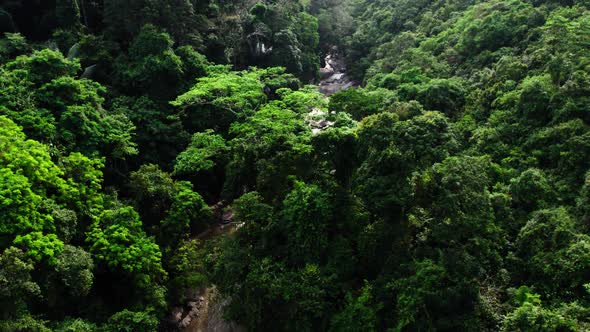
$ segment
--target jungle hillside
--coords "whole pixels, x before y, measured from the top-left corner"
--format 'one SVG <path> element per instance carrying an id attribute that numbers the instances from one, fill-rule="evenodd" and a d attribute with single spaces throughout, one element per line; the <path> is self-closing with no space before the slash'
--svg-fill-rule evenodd
<path id="1" fill-rule="evenodd" d="M 0 0 L 0 332 L 225 332 L 256 331 L 401 332 L 590 332 L 590 0 Z"/>

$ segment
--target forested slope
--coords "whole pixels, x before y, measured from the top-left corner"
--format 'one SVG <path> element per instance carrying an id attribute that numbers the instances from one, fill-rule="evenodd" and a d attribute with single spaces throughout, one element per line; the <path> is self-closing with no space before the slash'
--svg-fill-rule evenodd
<path id="1" fill-rule="evenodd" d="M 590 331 L 590 1 L 526 0 L 314 0 L 310 1 L 154 0 L 0 1 L 0 236 L 0 331 L 168 331 L 170 309 L 185 303 L 188 290 L 216 285 L 226 302 L 225 317 L 253 331 Z M 322 56 L 336 49 L 347 61 L 348 73 L 361 85 L 326 97 L 317 91 Z M 238 228 L 230 234 L 216 237 L 199 236 L 216 228 L 226 214 Z"/>

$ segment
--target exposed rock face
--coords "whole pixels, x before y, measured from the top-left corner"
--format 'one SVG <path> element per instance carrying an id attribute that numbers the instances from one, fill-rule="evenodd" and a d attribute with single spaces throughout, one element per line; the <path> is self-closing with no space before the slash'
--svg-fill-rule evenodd
<path id="1" fill-rule="evenodd" d="M 183 306 L 174 307 L 171 312 L 167 320 L 168 324 L 168 331 L 194 331 L 188 328 L 197 324 L 201 320 L 206 319 L 204 311 L 207 305 L 206 299 L 207 289 L 189 291 L 186 304 Z"/>
<path id="2" fill-rule="evenodd" d="M 224 224 L 228 224 L 233 222 L 234 214 L 233 210 L 228 206 L 224 211 L 221 218 L 221 223 Z"/>
<path id="3" fill-rule="evenodd" d="M 313 108 L 312 111 L 307 114 L 305 119 L 307 123 L 310 127 L 314 135 L 317 134 L 333 125 L 333 122 L 326 119 L 328 116 L 328 112 L 317 108 Z"/>
<path id="4" fill-rule="evenodd" d="M 247 330 L 233 322 L 226 321 L 223 317 L 224 308 L 229 304 L 229 298 L 223 298 L 214 285 L 210 287 L 198 290 L 199 295 L 194 298 L 188 300 L 185 306 L 181 307 L 174 307 L 167 320 L 169 322 L 167 331 L 198 332 L 244 332 Z"/>
<path id="5" fill-rule="evenodd" d="M 162 331 L 179 332 L 245 332 L 246 330 L 233 322 L 229 322 L 223 319 L 223 314 L 224 308 L 229 304 L 229 299 L 221 296 L 216 287 L 212 286 L 192 289 L 187 289 L 184 295 L 185 301 L 183 305 L 172 308 L 170 313 L 163 323 Z M 221 201 L 211 207 L 215 219 L 217 223 L 206 231 L 196 236 L 199 240 L 203 241 L 220 236 L 231 233 L 238 229 L 242 224 L 234 222 L 234 213 L 232 208 L 225 201 Z"/>
<path id="6" fill-rule="evenodd" d="M 233 322 L 226 321 L 223 317 L 225 307 L 229 304 L 229 298 L 222 298 L 220 294 L 216 288 L 212 288 L 209 293 L 209 297 L 210 299 L 209 304 L 208 319 L 205 328 L 201 331 L 206 332 L 245 332 L 246 330 L 244 327 L 240 326 Z"/>
<path id="7" fill-rule="evenodd" d="M 187 310 L 186 314 L 179 324 L 179 328 L 185 328 L 189 326 L 194 321 L 198 321 L 200 315 L 203 308 L 205 304 L 205 300 L 202 296 L 197 299 L 193 301 L 189 301 L 187 304 Z"/>
<path id="8" fill-rule="evenodd" d="M 346 67 L 344 61 L 336 48 L 332 48 L 329 54 L 325 58 L 325 66 L 320 69 L 320 76 L 321 78 L 319 86 L 319 91 L 328 96 L 334 93 L 357 85 L 354 81 L 350 80 L 346 73 Z"/>

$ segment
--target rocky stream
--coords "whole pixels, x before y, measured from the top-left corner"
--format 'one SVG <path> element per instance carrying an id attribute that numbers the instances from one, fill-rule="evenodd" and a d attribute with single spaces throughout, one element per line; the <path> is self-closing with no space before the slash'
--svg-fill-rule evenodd
<path id="1" fill-rule="evenodd" d="M 186 303 L 173 308 L 166 321 L 168 327 L 165 331 L 176 332 L 246 332 L 245 328 L 233 322 L 226 321 L 223 316 L 224 307 L 229 303 L 229 299 L 222 296 L 214 285 L 204 288 L 186 290 Z M 337 92 L 358 85 L 348 77 L 344 60 L 337 49 L 333 47 L 324 58 L 324 66 L 320 70 L 320 79 L 317 90 L 327 97 Z M 221 202 L 211 207 L 216 215 L 217 225 L 196 237 L 205 241 L 212 238 L 232 233 L 241 226 L 233 221 L 233 214 L 230 207 Z M 327 111 L 313 108 L 305 119 L 315 135 L 333 124 L 327 120 Z"/>

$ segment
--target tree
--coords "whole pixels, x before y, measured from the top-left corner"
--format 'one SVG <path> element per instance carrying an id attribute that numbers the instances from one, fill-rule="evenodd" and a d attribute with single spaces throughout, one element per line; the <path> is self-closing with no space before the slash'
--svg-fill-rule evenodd
<path id="1" fill-rule="evenodd" d="M 314 151 L 319 158 L 328 162 L 324 167 L 326 172 L 330 172 L 335 171 L 334 176 L 338 182 L 345 186 L 349 186 L 354 168 L 358 162 L 356 156 L 349 151 L 355 151 L 358 140 L 356 132 L 357 124 L 348 113 L 337 113 L 333 120 L 335 120 L 332 126 L 321 131 L 313 137 L 312 141 L 314 146 Z"/>
<path id="2" fill-rule="evenodd" d="M 552 100 L 555 93 L 555 88 L 548 75 L 542 76 L 528 77 L 522 82 L 520 92 L 518 103 L 518 108 L 524 118 L 535 124 L 546 124 L 552 117 Z"/>
<path id="3" fill-rule="evenodd" d="M 115 63 L 115 71 L 118 75 L 117 82 L 119 86 L 130 94 L 140 95 L 146 94 L 160 100 L 168 100 L 177 94 L 183 74 L 183 63 L 180 57 L 176 54 L 172 48 L 174 43 L 171 37 L 165 32 L 153 25 L 149 24 L 142 27 L 140 32 L 130 45 L 128 52 L 128 57 L 120 57 Z"/>
<path id="4" fill-rule="evenodd" d="M 42 211 L 46 211 L 52 219 L 55 229 L 55 233 L 59 239 L 67 243 L 71 242 L 78 234 L 79 226 L 78 214 L 74 210 L 61 206 L 51 199 L 47 199 L 42 202 L 41 207 Z M 84 216 L 81 212 L 81 217 L 90 217 L 88 215 Z M 80 219 L 85 220 L 85 218 Z"/>
<path id="5" fill-rule="evenodd" d="M 331 324 L 331 331 L 357 331 L 362 330 L 370 332 L 377 330 L 377 313 L 379 306 L 375 306 L 373 302 L 374 300 L 371 293 L 371 285 L 365 282 L 365 286 L 360 290 L 360 294 L 355 299 L 350 292 L 346 296 L 346 303 L 344 309 L 333 317 Z"/>
<path id="6" fill-rule="evenodd" d="M 275 65 L 285 67 L 290 72 L 300 76 L 303 73 L 302 56 L 301 44 L 297 38 L 297 35 L 289 29 L 284 29 L 274 34 L 273 39 L 273 44 L 276 49 L 273 48 L 272 57 L 272 63 Z"/>
<path id="7" fill-rule="evenodd" d="M 198 193 L 193 191 L 193 187 L 190 182 L 182 181 L 175 181 L 165 172 L 155 165 L 142 165 L 138 171 L 131 173 L 130 186 L 140 213 L 147 226 L 154 227 L 154 233 L 157 226 L 161 228 L 158 232 L 162 243 L 170 245 L 192 232 L 202 231 L 209 223 L 211 219 L 211 211 L 203 199 Z"/>
<path id="8" fill-rule="evenodd" d="M 254 71 L 231 72 L 214 72 L 206 77 L 199 78 L 197 83 L 192 89 L 176 98 L 172 105 L 186 109 L 186 114 L 188 122 L 187 128 L 197 131 L 212 129 L 218 132 L 224 132 L 233 121 L 249 116 L 263 104 L 268 99 L 262 90 L 264 86 L 261 80 L 262 70 L 252 70 Z"/>
<path id="9" fill-rule="evenodd" d="M 308 331 L 322 321 L 321 313 L 326 310 L 326 299 L 328 295 L 325 289 L 328 281 L 316 264 L 308 264 L 296 270 L 287 270 L 283 264 L 274 262 L 266 257 L 252 262 L 252 269 L 242 277 L 244 287 L 239 290 L 249 304 L 244 306 L 242 302 L 232 301 L 227 309 L 230 317 L 251 328 L 263 327 L 275 329 L 283 329 L 289 331 Z M 265 317 L 276 317 L 269 322 Z"/>
<path id="10" fill-rule="evenodd" d="M 24 315 L 16 319 L 0 321 L 0 329 L 8 331 L 16 331 L 20 332 L 29 331 L 49 332 L 53 331 L 49 328 L 47 326 L 48 321 L 38 319 L 30 315 Z"/>
<path id="11" fill-rule="evenodd" d="M 444 268 L 430 260 L 424 260 L 411 264 L 415 274 L 396 281 L 393 286 L 399 290 L 396 301 L 397 315 L 398 313 L 396 330 L 401 330 L 405 328 L 418 328 L 430 329 L 434 326 L 436 318 L 430 313 L 429 304 L 437 299 L 444 301 L 449 299 L 443 298 L 444 288 L 442 285 L 446 284 L 447 273 Z M 423 319 L 418 319 L 423 316 Z"/>
<path id="12" fill-rule="evenodd" d="M 293 264 L 312 263 L 319 262 L 328 246 L 328 235 L 332 213 L 332 209 L 329 195 L 321 190 L 317 185 L 308 185 L 302 182 L 296 182 L 293 189 L 285 198 L 283 202 L 283 207 L 281 211 L 281 224 L 279 226 L 287 237 L 288 259 L 287 261 Z"/>
<path id="13" fill-rule="evenodd" d="M 476 54 L 485 50 L 494 51 L 501 47 L 512 44 L 513 42 L 521 39 L 525 32 L 528 24 L 534 22 L 528 18 L 532 15 L 533 9 L 531 5 L 525 2 L 519 1 L 512 1 L 507 3 L 503 2 L 486 3 L 475 6 L 469 11 L 466 14 L 458 24 L 463 31 L 461 38 L 458 43 L 458 47 L 461 52 L 468 55 Z"/>
<path id="14" fill-rule="evenodd" d="M 0 39 L 0 63 L 4 63 L 11 59 L 23 54 L 27 53 L 30 49 L 26 39 L 22 34 L 18 33 L 13 33 L 5 32 L 3 38 Z"/>
<path id="15" fill-rule="evenodd" d="M 581 190 L 581 193 L 578 199 L 577 206 L 579 211 L 583 218 L 582 221 L 590 220 L 590 172 L 586 174 L 584 185 Z"/>
<path id="16" fill-rule="evenodd" d="M 131 173 L 129 185 L 134 199 L 137 204 L 138 210 L 147 226 L 151 226 L 160 222 L 165 216 L 172 203 L 176 190 L 174 181 L 169 174 L 161 170 L 158 165 L 148 164 L 142 166 L 136 171 Z"/>
<path id="17" fill-rule="evenodd" d="M 199 193 L 192 191 L 193 187 L 190 182 L 180 181 L 174 184 L 176 192 L 166 216 L 161 222 L 162 229 L 161 234 L 162 242 L 172 244 L 179 240 L 178 239 L 186 237 L 190 234 L 196 234 L 206 229 L 212 221 L 212 212 Z"/>
<path id="18" fill-rule="evenodd" d="M 511 312 L 506 315 L 503 322 L 502 331 L 512 331 L 516 330 L 523 331 L 573 331 L 577 331 L 577 323 L 570 317 L 564 317 L 559 312 L 550 310 L 542 307 L 539 295 L 531 292 L 527 286 L 522 286 L 515 290 L 515 296 L 518 306 Z"/>
<path id="19" fill-rule="evenodd" d="M 234 217 L 237 222 L 243 223 L 243 226 L 237 236 L 240 240 L 251 244 L 254 246 L 263 246 L 265 241 L 264 237 L 266 233 L 265 231 L 274 218 L 273 214 L 274 212 L 272 207 L 264 202 L 264 200 L 258 192 L 249 192 L 234 200 L 232 207 L 235 213 Z"/>
<path id="20" fill-rule="evenodd" d="M 42 230 L 49 226 L 51 220 L 49 216 L 41 214 L 39 210 L 41 202 L 41 197 L 32 192 L 30 184 L 26 177 L 19 175 L 13 173 L 10 169 L 2 168 L 0 171 L 0 193 L 3 221 L 0 230 L 3 239 L 2 243 L 2 247 L 6 247 L 10 241 L 9 239 L 17 234 L 23 234 L 29 231 Z"/>
<path id="21" fill-rule="evenodd" d="M 190 137 L 183 127 L 178 114 L 173 113 L 170 109 L 172 107 L 145 96 L 137 97 L 125 96 L 121 96 L 112 100 L 111 109 L 113 113 L 126 115 L 133 124 L 135 128 L 134 142 L 137 142 L 138 153 L 133 159 L 138 161 L 141 164 L 156 164 L 162 167 L 167 166 L 181 150 L 184 145 L 190 140 Z"/>
<path id="22" fill-rule="evenodd" d="M 554 194 L 549 181 L 546 178 L 543 172 L 538 169 L 528 169 L 519 176 L 511 181 L 510 189 L 514 203 L 517 207 L 529 212 L 545 207 L 554 200 Z"/>
<path id="23" fill-rule="evenodd" d="M 102 327 L 103 330 L 107 332 L 125 332 L 140 331 L 153 332 L 157 331 L 158 324 L 158 320 L 151 311 L 130 311 L 126 309 L 116 313 L 110 317 L 106 323 Z"/>
<path id="24" fill-rule="evenodd" d="M 2 319 L 12 319 L 17 317 L 27 311 L 27 305 L 28 301 L 40 295 L 40 287 L 31 279 L 31 273 L 34 269 L 33 263 L 27 258 L 22 250 L 14 247 L 9 247 L 0 256 L 0 305 L 2 309 Z"/>
<path id="25" fill-rule="evenodd" d="M 422 169 L 446 158 L 450 153 L 456 149 L 456 139 L 448 118 L 439 112 L 427 112 L 404 121 L 398 121 L 399 117 L 395 114 L 389 113 L 381 113 L 367 117 L 358 126 L 358 148 L 361 165 L 353 176 L 353 183 L 354 189 L 367 203 L 370 209 L 381 215 L 397 218 L 401 212 L 407 207 L 412 195 L 412 187 L 410 180 L 412 172 Z"/>
<path id="26" fill-rule="evenodd" d="M 96 260 L 109 267 L 127 274 L 134 279 L 138 286 L 147 289 L 153 284 L 163 281 L 166 275 L 162 267 L 160 247 L 153 240 L 146 235 L 142 228 L 142 224 L 138 214 L 130 207 L 120 207 L 103 211 L 98 219 L 87 234 L 87 242 Z"/>
<path id="27" fill-rule="evenodd" d="M 60 52 L 45 49 L 28 56 L 21 56 L 3 66 L 8 73 L 8 81 L 17 80 L 3 87 L 8 90 L 3 91 L 1 101 L 11 109 L 5 111 L 15 122 L 23 127 L 28 136 L 44 142 L 49 142 L 68 152 L 78 151 L 90 155 L 108 155 L 119 160 L 137 153 L 132 137 L 134 128 L 131 122 L 122 114 L 113 114 L 103 108 L 105 88 L 93 81 L 74 78 L 80 68 L 78 61 L 66 59 Z M 12 84 L 23 86 L 15 89 Z M 35 90 L 27 92 L 31 87 Z"/>
<path id="28" fill-rule="evenodd" d="M 465 91 L 460 80 L 456 79 L 434 79 L 419 86 L 418 94 L 416 99 L 428 110 L 440 111 L 450 117 L 454 117 L 461 112 L 465 101 L 464 102 Z"/>
<path id="29" fill-rule="evenodd" d="M 25 235 L 30 232 L 43 231 L 59 235 L 60 239 L 68 241 L 80 234 L 76 224 L 83 224 L 99 213 L 103 203 L 101 191 L 103 161 L 99 159 L 90 159 L 77 152 L 56 158 L 59 166 L 53 161 L 47 146 L 32 140 L 27 140 L 19 127 L 5 117 L 0 117 L 0 148 L 3 152 L 0 156 L 0 176 L 3 180 L 0 186 L 0 197 L 2 197 L 3 215 L 7 222 L 0 227 L 4 248 L 17 235 Z"/>
<path id="30" fill-rule="evenodd" d="M 139 34 L 142 27 L 147 24 L 151 24 L 159 26 L 170 32 L 178 42 L 184 45 L 189 44 L 197 46 L 201 46 L 202 38 L 199 31 L 201 28 L 205 33 L 206 29 L 199 24 L 199 17 L 196 13 L 192 2 L 188 0 L 173 0 L 157 1 L 143 0 L 139 1 L 121 0 L 107 0 L 104 4 L 104 21 L 107 35 L 114 40 L 126 45 L 135 37 Z"/>
<path id="31" fill-rule="evenodd" d="M 68 319 L 63 321 L 59 323 L 55 329 L 56 332 L 89 332 L 96 331 L 98 327 L 94 323 L 78 318 L 76 319 Z"/>
<path id="32" fill-rule="evenodd" d="M 225 159 L 225 155 L 229 150 L 223 137 L 215 133 L 211 130 L 206 130 L 208 131 L 193 134 L 191 142 L 187 149 L 179 154 L 176 158 L 174 169 L 174 173 L 178 175 L 187 175 L 196 173 L 202 171 L 210 171 L 219 163 Z"/>
<path id="33" fill-rule="evenodd" d="M 298 42 L 301 44 L 301 77 L 303 81 L 313 80 L 318 78 L 319 68 L 319 41 L 320 37 L 318 31 L 319 27 L 317 18 L 305 12 L 300 12 L 296 17 L 292 29 L 296 33 Z"/>
<path id="34" fill-rule="evenodd" d="M 528 303 L 524 304 L 508 314 L 503 323 L 502 331 L 514 331 L 516 330 L 525 332 L 542 331 L 577 331 L 576 325 L 557 313 L 539 306 Z"/>
<path id="35" fill-rule="evenodd" d="M 447 260 L 450 263 L 462 256 L 464 266 L 454 266 L 454 274 L 461 268 L 463 276 L 471 274 L 478 275 L 484 271 L 492 269 L 500 263 L 498 248 L 501 234 L 493 215 L 490 194 L 488 190 L 489 182 L 489 160 L 485 157 L 462 156 L 464 157 L 448 157 L 443 162 L 435 164 L 428 170 L 414 179 L 415 193 L 414 199 L 416 205 L 424 208 L 425 210 L 416 209 L 409 217 L 410 227 L 414 229 L 418 242 L 425 241 L 424 245 L 428 246 L 427 252 L 434 254 L 430 249 L 439 248 L 445 248 L 444 252 L 448 255 Z"/>
<path id="36" fill-rule="evenodd" d="M 29 80 L 38 87 L 42 84 L 50 82 L 52 80 L 65 76 L 70 77 L 74 76 L 80 68 L 78 61 L 74 60 L 68 60 L 59 52 L 48 49 L 41 49 L 43 50 L 33 52 L 30 56 L 24 55 L 18 57 L 4 66 L 7 70 L 12 71 L 20 69 L 25 70 L 29 73 L 26 80 Z"/>
<path id="37" fill-rule="evenodd" d="M 331 96 L 330 101 L 330 111 L 336 111 L 345 112 L 351 114 L 355 120 L 360 120 L 367 116 L 375 114 L 384 111 L 387 94 L 380 91 L 368 91 L 359 87 L 358 89 L 348 89 L 340 91 Z"/>
<path id="38" fill-rule="evenodd" d="M 75 152 L 63 157 L 60 161 L 60 166 L 64 173 L 64 177 L 72 189 L 69 194 L 68 199 L 71 207 L 80 212 L 78 213 L 80 218 L 85 217 L 96 216 L 103 207 L 104 201 L 102 194 L 103 171 L 104 165 L 104 158 L 89 158 L 80 153 Z"/>
<path id="39" fill-rule="evenodd" d="M 209 284 L 208 275 L 206 265 L 206 258 L 205 256 L 209 254 L 203 243 L 195 239 L 181 240 L 168 262 L 170 266 L 168 270 L 170 274 L 169 287 L 170 291 L 169 296 L 178 303 L 183 303 L 186 296 L 185 290 L 200 288 Z"/>
<path id="40" fill-rule="evenodd" d="M 96 156 L 98 151 L 104 151 L 113 158 L 122 159 L 137 154 L 136 144 L 132 141 L 132 132 L 136 129 L 126 116 L 122 114 L 105 115 L 95 111 L 97 110 L 88 104 L 83 106 L 72 106 L 68 107 L 61 117 L 59 125 L 61 129 L 60 134 L 63 143 L 68 151 L 77 151 Z M 87 119 L 87 121 L 82 121 L 82 119 Z"/>
<path id="41" fill-rule="evenodd" d="M 63 252 L 64 243 L 60 240 L 59 240 L 55 234 L 44 234 L 41 232 L 32 232 L 25 235 L 17 235 L 14 241 L 15 246 L 22 248 L 26 256 L 31 259 L 36 263 L 44 263 L 54 267 L 57 263 L 58 256 Z"/>
<path id="42" fill-rule="evenodd" d="M 87 295 L 92 287 L 94 275 L 92 271 L 94 267 L 93 261 L 90 254 L 78 247 L 70 245 L 65 245 L 62 252 L 57 258 L 55 269 L 70 295 L 78 297 L 83 297 Z"/>
<path id="43" fill-rule="evenodd" d="M 282 108 L 281 102 L 277 102 L 267 104 L 244 122 L 235 122 L 230 129 L 230 134 L 235 137 L 229 142 L 232 150 L 230 161 L 226 167 L 228 172 L 224 190 L 228 196 L 240 196 L 239 183 L 248 188 L 254 189 L 266 198 L 274 197 L 276 200 L 286 193 L 289 182 L 288 177 L 292 175 L 299 175 L 303 176 L 310 171 L 309 157 L 312 150 L 311 141 L 311 132 L 299 115 L 290 110 Z"/>
<path id="44" fill-rule="evenodd" d="M 519 277 L 525 279 L 543 294 L 559 294 L 564 297 L 570 294 L 584 294 L 584 277 L 590 270 L 589 250 L 590 240 L 587 235 L 579 233 L 579 227 L 566 210 L 561 207 L 559 208 L 540 210 L 533 213 L 528 221 L 521 229 L 516 239 L 515 246 L 515 268 L 520 267 L 515 272 Z"/>

